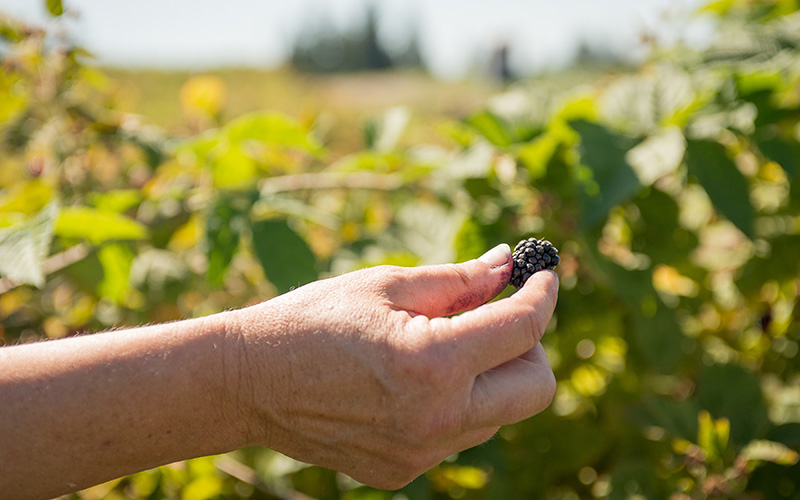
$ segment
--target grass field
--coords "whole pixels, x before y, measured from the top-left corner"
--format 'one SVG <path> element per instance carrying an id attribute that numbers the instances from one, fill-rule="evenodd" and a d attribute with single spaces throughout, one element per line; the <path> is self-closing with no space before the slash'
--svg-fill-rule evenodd
<path id="1" fill-rule="evenodd" d="M 310 75 L 283 68 L 270 70 L 244 69 L 229 69 L 200 72 L 144 70 L 107 68 L 102 71 L 110 77 L 119 99 L 117 107 L 122 111 L 141 115 L 144 122 L 156 125 L 170 133 L 180 135 L 196 133 L 181 107 L 180 90 L 187 80 L 195 76 L 214 75 L 224 84 L 226 97 L 219 119 L 221 123 L 255 110 L 274 110 L 302 120 L 317 120 L 326 133 L 325 142 L 334 149 L 350 151 L 363 147 L 363 125 L 368 118 L 394 106 L 406 106 L 411 112 L 411 120 L 404 139 L 408 144 L 424 144 L 436 142 L 436 126 L 444 119 L 458 119 L 481 108 L 490 97 L 504 91 L 505 87 L 487 78 L 473 78 L 455 82 L 438 80 L 420 72 L 405 72 L 359 73 L 332 75 Z M 604 69 L 574 68 L 566 71 L 518 82 L 516 87 L 542 83 L 562 89 L 593 81 L 599 76 L 614 73 Z"/>
<path id="2" fill-rule="evenodd" d="M 267 70 L 231 69 L 204 72 L 104 69 L 111 78 L 119 96 L 118 108 L 123 111 L 142 115 L 144 122 L 157 125 L 171 133 L 182 134 L 191 132 L 179 98 L 181 87 L 191 77 L 201 75 L 215 75 L 224 83 L 226 90 L 225 102 L 220 118 L 223 123 L 248 112 L 259 110 L 275 110 L 300 119 L 322 119 L 329 133 L 328 140 L 343 147 L 361 146 L 351 142 L 360 141 L 362 124 L 368 117 L 394 106 L 406 106 L 413 111 L 410 130 L 422 137 L 433 132 L 430 127 L 432 117 L 457 117 L 477 108 L 490 96 L 499 91 L 500 87 L 489 82 L 441 82 L 421 73 L 411 72 L 381 73 L 362 73 L 326 76 L 308 75 L 285 69 Z"/>

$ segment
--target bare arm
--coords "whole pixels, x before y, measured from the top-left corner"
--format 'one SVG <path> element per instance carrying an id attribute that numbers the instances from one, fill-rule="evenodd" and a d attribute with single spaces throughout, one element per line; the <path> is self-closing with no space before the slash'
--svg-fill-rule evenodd
<path id="1" fill-rule="evenodd" d="M 489 439 L 501 425 L 519 421 L 546 408 L 555 392 L 555 381 L 539 341 L 556 305 L 557 277 L 551 272 L 538 273 L 514 296 L 485 305 L 508 284 L 511 251 L 504 245 L 481 259 L 460 264 L 414 268 L 379 267 L 319 281 L 253 307 L 193 320 L 63 340 L 0 349 L 0 489 L 11 498 L 45 498 L 181 459 L 229 451 L 248 445 L 264 445 L 301 460 L 343 471 L 358 480 L 380 488 L 399 488 L 448 456 Z"/>
<path id="2" fill-rule="evenodd" d="M 44 498 L 80 489 L 124 475 L 182 459 L 228 451 L 244 445 L 241 429 L 228 401 L 224 376 L 235 354 L 225 352 L 225 315 L 207 318 L 0 349 L 0 478 L 0 490 L 5 498 Z"/>

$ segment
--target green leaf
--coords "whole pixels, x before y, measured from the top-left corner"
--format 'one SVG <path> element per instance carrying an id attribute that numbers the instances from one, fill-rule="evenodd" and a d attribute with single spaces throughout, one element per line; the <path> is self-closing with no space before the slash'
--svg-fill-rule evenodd
<path id="1" fill-rule="evenodd" d="M 792 282 L 800 276 L 800 259 L 797 258 L 800 253 L 800 235 L 791 234 L 789 235 L 781 235 L 769 241 L 769 252 L 765 255 L 756 255 L 745 264 L 736 283 L 740 290 L 747 295 L 757 295 L 765 283 L 774 280 L 781 284 L 787 284 Z"/>
<path id="2" fill-rule="evenodd" d="M 45 281 L 42 265 L 49 252 L 53 234 L 54 221 L 58 214 L 58 203 L 51 203 L 40 212 L 24 221 L 4 229 L 0 230 L 0 274 L 14 282 L 28 284 L 41 287 Z"/>
<path id="3" fill-rule="evenodd" d="M 741 367 L 731 364 L 718 364 L 704 367 L 700 375 L 697 387 L 696 397 L 700 407 L 707 410 L 715 419 L 726 418 L 730 421 L 730 441 L 740 446 L 754 439 L 763 438 L 770 425 L 766 405 L 757 376 Z"/>
<path id="4" fill-rule="evenodd" d="M 519 160 L 527 169 L 533 182 L 546 175 L 547 168 L 562 142 L 560 138 L 555 134 L 549 131 L 540 135 L 522 146 L 519 151 L 517 156 Z"/>
<path id="5" fill-rule="evenodd" d="M 698 414 L 698 445 L 706 452 L 708 460 L 712 463 L 720 461 L 723 459 L 728 448 L 728 444 L 730 433 L 730 423 L 727 418 L 713 419 L 708 411 L 702 409 Z"/>
<path id="6" fill-rule="evenodd" d="M 758 147 L 765 156 L 771 160 L 777 163 L 782 167 L 790 181 L 796 180 L 800 167 L 800 152 L 796 146 L 786 141 L 779 137 L 763 139 L 758 141 Z"/>
<path id="7" fill-rule="evenodd" d="M 258 178 L 258 169 L 255 161 L 247 155 L 238 147 L 229 147 L 225 152 L 216 158 L 212 165 L 212 169 L 214 184 L 217 188 L 224 189 L 229 189 L 246 188 L 254 185 Z"/>
<path id="8" fill-rule="evenodd" d="M 98 258 L 103 270 L 103 279 L 99 285 L 98 290 L 101 296 L 109 299 L 118 304 L 125 304 L 129 287 L 129 279 L 131 267 L 135 256 L 127 244 L 113 243 L 102 246 L 98 252 Z"/>
<path id="9" fill-rule="evenodd" d="M 466 120 L 466 123 L 471 126 L 476 130 L 495 146 L 502 147 L 507 147 L 516 142 L 518 139 L 512 126 L 506 121 L 492 113 L 487 111 L 483 111 L 473 115 Z"/>
<path id="10" fill-rule="evenodd" d="M 636 198 L 635 203 L 639 210 L 640 219 L 632 224 L 634 238 L 631 245 L 633 251 L 643 253 L 649 256 L 654 264 L 661 263 L 679 265 L 688 262 L 691 251 L 697 247 L 699 237 L 682 227 L 679 222 L 679 207 L 673 197 L 662 191 L 651 187 Z"/>
<path id="11" fill-rule="evenodd" d="M 63 5 L 61 0 L 46 0 L 46 5 L 48 12 L 52 15 L 56 17 L 63 15 Z"/>
<path id="12" fill-rule="evenodd" d="M 456 262 L 462 262 L 475 258 L 487 250 L 487 241 L 482 229 L 482 225 L 477 222 L 474 218 L 467 218 L 460 228 L 455 238 Z"/>
<path id="13" fill-rule="evenodd" d="M 675 312 L 653 296 L 648 296 L 648 300 L 643 301 L 639 309 L 635 311 L 633 320 L 634 334 L 638 348 L 648 366 L 663 373 L 673 373 L 680 363 L 683 353 L 680 346 L 684 340 Z"/>
<path id="14" fill-rule="evenodd" d="M 632 458 L 623 458 L 621 462 L 615 465 L 611 471 L 610 480 L 610 494 L 606 497 L 610 500 L 627 500 L 635 493 L 644 498 L 668 498 L 669 494 L 663 480 L 658 477 L 652 465 L 645 460 Z"/>
<path id="15" fill-rule="evenodd" d="M 279 219 L 272 219 L 252 222 L 253 244 L 256 255 L 261 264 L 268 279 L 275 286 L 279 293 L 283 293 L 314 280 L 318 278 L 316 258 L 306 243 L 296 232 L 291 229 L 285 220 Z"/>
<path id="16" fill-rule="evenodd" d="M 313 154 L 321 153 L 322 148 L 311 135 L 308 129 L 304 127 L 298 122 L 280 113 L 274 112 L 258 112 L 243 116 L 231 122 L 223 128 L 223 133 L 232 144 L 240 143 L 247 140 L 255 140 L 270 145 L 301 149 Z"/>
<path id="17" fill-rule="evenodd" d="M 571 127 L 581 136 L 580 148 L 581 162 L 588 170 L 587 178 L 580 179 L 582 189 L 581 194 L 581 226 L 584 231 L 591 230 L 605 221 L 611 208 L 629 201 L 641 187 L 634 171 L 626 159 L 626 153 L 637 144 L 637 140 L 614 133 L 598 124 L 582 120 L 570 122 Z"/>
<path id="18" fill-rule="evenodd" d="M 103 211 L 87 207 L 69 207 L 62 210 L 55 226 L 55 234 L 61 237 L 84 239 L 95 245 L 112 240 L 133 240 L 146 239 L 149 235 L 146 227 L 131 218 L 116 213 Z"/>
<path id="19" fill-rule="evenodd" d="M 208 266 L 206 278 L 211 285 L 218 286 L 222 284 L 227 270 L 239 247 L 240 237 L 247 224 L 245 207 L 236 206 L 235 200 L 219 197 L 211 207 L 206 220 L 206 248 L 208 260 Z"/>
<path id="20" fill-rule="evenodd" d="M 143 197 L 140 191 L 133 189 L 121 189 L 117 190 L 113 190 L 103 193 L 92 193 L 90 199 L 92 204 L 99 210 L 105 212 L 115 212 L 119 213 L 124 212 L 136 206 L 141 202 Z"/>
<path id="21" fill-rule="evenodd" d="M 54 188 L 38 179 L 27 182 L 13 184 L 0 193 L 0 213 L 17 213 L 30 215 L 38 212 L 50 203 L 55 194 Z"/>
<path id="22" fill-rule="evenodd" d="M 749 238 L 754 239 L 754 211 L 750 200 L 747 180 L 728 156 L 724 146 L 718 142 L 706 140 L 689 140 L 686 159 L 689 173 L 694 176 L 707 193 L 713 204 L 720 213 L 727 218 Z"/>

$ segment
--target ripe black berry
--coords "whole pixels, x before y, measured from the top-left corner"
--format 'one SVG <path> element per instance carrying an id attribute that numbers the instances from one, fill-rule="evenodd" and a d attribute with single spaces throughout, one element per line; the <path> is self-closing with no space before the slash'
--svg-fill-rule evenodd
<path id="1" fill-rule="evenodd" d="M 534 273 L 546 269 L 553 269 L 560 261 L 558 254 L 558 250 L 548 240 L 539 240 L 532 237 L 525 240 L 521 240 L 515 247 L 513 254 L 513 268 L 510 283 L 517 288 L 521 288 L 527 280 Z"/>

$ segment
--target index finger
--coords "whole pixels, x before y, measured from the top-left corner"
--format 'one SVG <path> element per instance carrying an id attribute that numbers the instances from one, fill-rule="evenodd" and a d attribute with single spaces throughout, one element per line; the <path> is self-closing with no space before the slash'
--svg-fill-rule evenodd
<path id="1" fill-rule="evenodd" d="M 450 322 L 441 340 L 458 342 L 459 358 L 469 365 L 465 368 L 473 374 L 477 375 L 524 354 L 534 347 L 540 340 L 551 318 L 555 308 L 559 284 L 557 275 L 551 271 L 542 271 L 532 275 L 521 289 L 511 296 L 482 306 L 454 317 L 440 319 Z"/>

